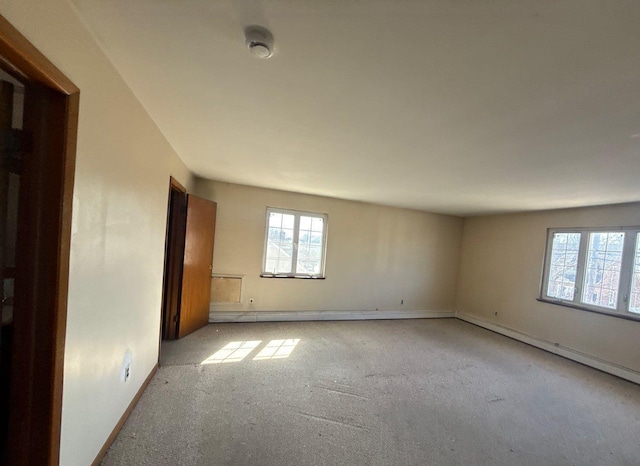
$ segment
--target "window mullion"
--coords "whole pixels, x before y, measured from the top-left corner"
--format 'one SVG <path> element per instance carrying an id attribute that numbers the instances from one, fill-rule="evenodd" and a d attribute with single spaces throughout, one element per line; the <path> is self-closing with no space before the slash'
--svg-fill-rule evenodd
<path id="1" fill-rule="evenodd" d="M 620 277 L 618 295 L 617 310 L 621 312 L 628 312 L 629 307 L 631 286 L 635 247 L 635 243 L 637 236 L 638 230 L 625 231 L 625 239 L 623 247 L 623 251 Z"/>
<path id="2" fill-rule="evenodd" d="M 292 267 L 292 274 L 297 274 L 297 260 L 299 244 L 299 235 L 300 215 L 295 213 L 294 220 L 294 236 L 293 240 Z"/>
<path id="3" fill-rule="evenodd" d="M 321 248 L 320 265 L 320 274 L 324 274 L 325 267 L 325 263 L 327 244 L 327 237 L 328 221 L 326 215 L 319 218 L 322 218 L 323 232 L 321 242 L 322 250 Z"/>
<path id="4" fill-rule="evenodd" d="M 589 237 L 589 231 L 580 231 L 580 243 L 576 273 L 576 281 L 575 279 L 576 286 L 574 292 L 573 302 L 578 303 L 582 302 L 582 297 L 585 279 L 585 265 L 586 261 Z"/>

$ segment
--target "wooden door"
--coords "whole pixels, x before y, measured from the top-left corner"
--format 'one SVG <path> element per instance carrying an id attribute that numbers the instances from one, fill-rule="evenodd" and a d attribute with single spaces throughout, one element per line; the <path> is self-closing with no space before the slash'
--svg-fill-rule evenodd
<path id="1" fill-rule="evenodd" d="M 178 338 L 181 338 L 208 324 L 209 312 L 213 250 L 217 204 L 214 202 L 191 195 L 187 195 L 187 214 L 181 294 L 178 330 Z"/>

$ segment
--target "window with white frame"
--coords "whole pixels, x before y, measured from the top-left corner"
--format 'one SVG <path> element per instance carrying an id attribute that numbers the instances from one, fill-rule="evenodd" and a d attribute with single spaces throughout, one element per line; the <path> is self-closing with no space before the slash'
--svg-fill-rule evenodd
<path id="1" fill-rule="evenodd" d="M 324 278 L 324 261 L 326 250 L 327 214 L 303 212 L 268 207 L 267 213 L 262 277 Z"/>
<path id="2" fill-rule="evenodd" d="M 542 300 L 640 320 L 640 227 L 618 227 L 614 228 L 549 229 L 541 294 Z"/>

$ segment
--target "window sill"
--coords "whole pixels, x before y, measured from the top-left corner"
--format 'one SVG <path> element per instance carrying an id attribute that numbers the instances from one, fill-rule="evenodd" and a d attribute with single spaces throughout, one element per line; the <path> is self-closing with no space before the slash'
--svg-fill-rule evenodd
<path id="1" fill-rule="evenodd" d="M 640 321 L 640 313 L 638 316 L 628 313 L 619 313 L 615 311 L 611 311 L 596 309 L 569 302 L 538 297 L 536 300 L 540 302 L 571 308 L 614 317 L 627 320 L 634 321 Z"/>
<path id="2" fill-rule="evenodd" d="M 327 277 L 321 276 L 296 275 L 289 275 L 281 274 L 283 275 L 275 274 L 260 274 L 261 279 L 262 278 L 273 278 L 296 279 L 300 279 L 321 280 L 325 280 L 326 278 Z"/>

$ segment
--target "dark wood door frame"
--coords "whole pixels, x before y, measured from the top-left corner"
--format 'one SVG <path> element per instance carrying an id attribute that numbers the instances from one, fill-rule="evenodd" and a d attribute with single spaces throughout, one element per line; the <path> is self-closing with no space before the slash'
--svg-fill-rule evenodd
<path id="1" fill-rule="evenodd" d="M 172 177 L 170 177 L 167 216 L 167 222 L 165 246 L 165 257 L 163 287 L 162 314 L 161 327 L 161 339 L 172 340 L 178 337 L 179 312 L 181 299 L 181 290 L 187 209 L 187 198 L 186 189 Z"/>
<path id="2" fill-rule="evenodd" d="M 16 310 L 20 305 L 20 312 L 15 315 L 14 347 L 21 347 L 19 354 L 13 351 L 11 378 L 12 382 L 8 457 L 2 458 L 10 465 L 42 464 L 56 466 L 59 462 L 64 353 L 66 326 L 72 203 L 79 103 L 79 89 L 4 18 L 0 16 L 0 67 L 35 89 L 33 98 L 46 100 L 49 110 L 33 112 L 24 127 L 46 132 L 47 145 L 35 142 L 25 167 L 31 174 L 26 181 L 25 190 L 28 194 L 20 199 L 20 210 L 30 212 L 30 220 L 20 227 L 18 249 L 25 252 L 23 268 L 17 271 L 16 288 Z M 25 103 L 25 109 L 35 101 Z"/>

